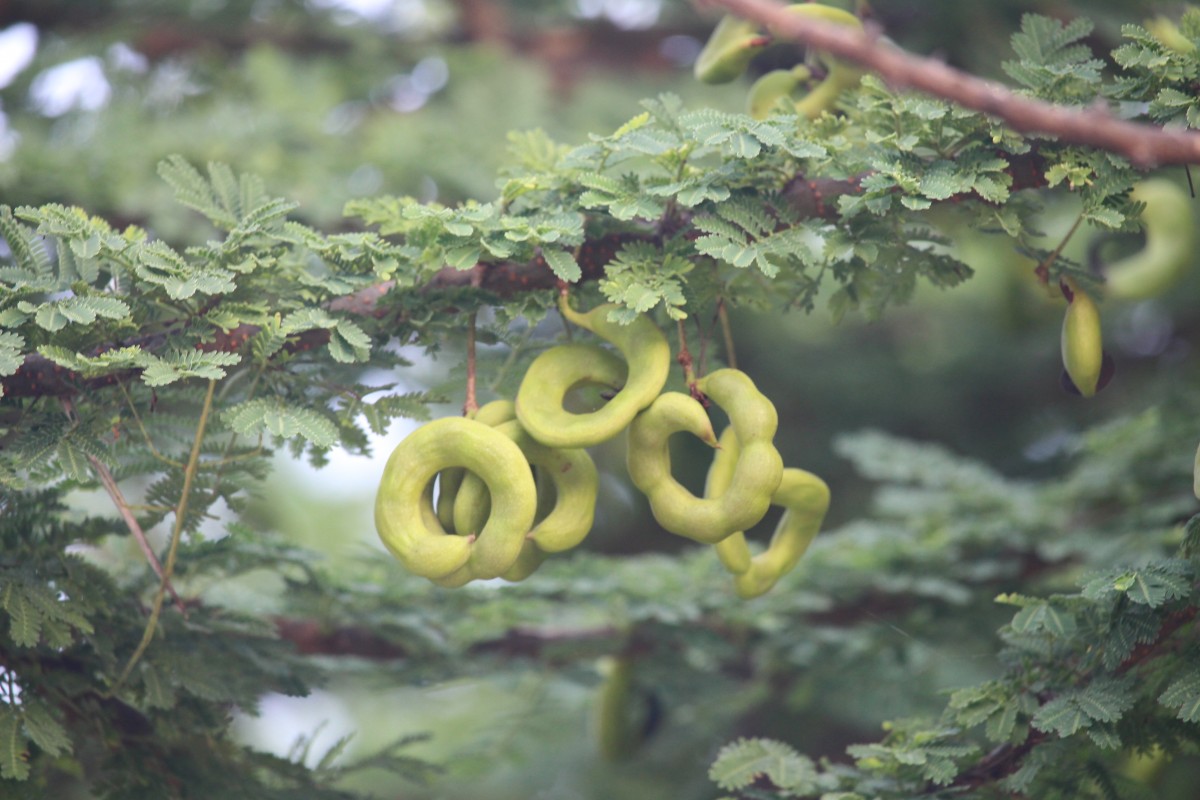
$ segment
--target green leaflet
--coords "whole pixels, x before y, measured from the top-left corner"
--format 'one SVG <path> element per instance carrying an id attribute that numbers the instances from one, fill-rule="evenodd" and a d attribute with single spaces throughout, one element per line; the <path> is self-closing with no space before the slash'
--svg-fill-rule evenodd
<path id="1" fill-rule="evenodd" d="M 286 439 L 299 436 L 319 447 L 331 447 L 339 440 L 337 427 L 325 416 L 312 409 L 287 405 L 267 399 L 260 399 L 246 402 L 232 407 L 223 413 L 223 420 L 236 432 L 243 435 L 268 435 Z"/>

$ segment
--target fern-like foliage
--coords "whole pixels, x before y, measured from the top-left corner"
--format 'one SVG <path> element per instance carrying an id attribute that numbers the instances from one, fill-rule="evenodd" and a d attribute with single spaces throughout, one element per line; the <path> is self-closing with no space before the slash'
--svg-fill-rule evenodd
<path id="1" fill-rule="evenodd" d="M 1103 65 L 1081 41 L 1092 31 L 1093 23 L 1085 18 L 1077 18 L 1065 24 L 1039 15 L 1027 14 L 1022 17 L 1021 31 L 1013 36 L 1012 44 L 1017 60 L 1004 61 L 1003 68 L 1008 74 L 1036 96 L 1052 98 L 1059 102 L 1068 101 L 1073 98 L 1080 103 L 1092 98 L 1100 81 Z"/>

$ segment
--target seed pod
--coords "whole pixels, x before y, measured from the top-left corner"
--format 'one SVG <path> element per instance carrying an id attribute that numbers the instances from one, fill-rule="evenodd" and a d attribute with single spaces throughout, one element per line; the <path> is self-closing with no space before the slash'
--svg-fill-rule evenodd
<path id="1" fill-rule="evenodd" d="M 735 589 L 740 597 L 747 599 L 759 596 L 770 590 L 782 576 L 794 569 L 819 531 L 830 502 L 829 488 L 819 477 L 801 469 L 785 468 L 779 487 L 772 496 L 771 504 L 785 509 L 765 551 L 752 557 L 743 532 L 736 532 L 714 546 L 721 561 L 735 577 Z M 731 426 L 720 437 L 721 450 L 715 459 L 706 484 L 706 494 L 721 495 L 729 485 L 732 472 L 724 465 L 737 457 L 740 446 Z"/>
<path id="2" fill-rule="evenodd" d="M 427 578 L 452 580 L 498 577 L 515 563 L 535 516 L 536 491 L 527 460 L 514 442 L 489 426 L 470 419 L 458 417 L 440 419 L 423 426 L 399 443 L 387 461 L 374 505 L 376 526 L 383 543 L 409 571 Z M 488 486 L 493 510 L 478 537 L 448 535 L 431 510 L 431 482 L 437 473 L 452 467 L 462 467 L 480 476 Z"/>
<path id="3" fill-rule="evenodd" d="M 1195 227 L 1190 198 L 1184 190 L 1169 180 L 1158 178 L 1143 181 L 1136 185 L 1130 195 L 1131 199 L 1145 204 L 1141 219 L 1145 234 L 1145 245 L 1140 251 L 1107 266 L 1104 271 L 1107 296 L 1128 299 L 1143 299 L 1161 295 L 1185 274 L 1195 260 Z"/>
<path id="4" fill-rule="evenodd" d="M 455 528 L 453 515 L 457 493 L 466 473 L 462 468 L 451 468 L 438 473 L 439 490 L 436 508 L 439 522 L 445 531 L 463 533 L 467 532 Z M 501 399 L 486 404 L 475 411 L 469 418 L 493 427 L 501 423 L 515 418 L 515 406 L 512 401 Z"/>
<path id="5" fill-rule="evenodd" d="M 1093 299 L 1072 280 L 1068 278 L 1062 282 L 1063 292 L 1068 301 L 1061 334 L 1061 345 L 1063 364 L 1067 375 L 1082 396 L 1091 397 L 1097 392 L 1104 363 L 1100 318 L 1099 311 Z"/>
<path id="6" fill-rule="evenodd" d="M 548 350 L 537 357 L 527 371 L 518 390 L 516 401 L 517 417 L 526 431 L 538 441 L 551 447 L 576 448 L 593 446 L 616 437 L 628 426 L 638 412 L 649 405 L 662 390 L 670 369 L 670 347 L 663 333 L 648 317 L 640 316 L 627 325 L 609 322 L 607 316 L 613 305 L 602 305 L 586 313 L 575 312 L 564 300 L 559 306 L 568 320 L 612 343 L 625 359 L 626 366 L 602 349 L 589 345 L 565 345 Z M 563 400 L 571 389 L 583 383 L 598 383 L 620 389 L 601 409 L 587 414 L 572 414 L 563 407 Z"/>
<path id="7" fill-rule="evenodd" d="M 796 103 L 796 112 L 809 119 L 814 119 L 833 109 L 839 95 L 847 89 L 857 86 L 864 72 L 852 64 L 819 52 L 819 59 L 827 69 L 827 77 Z M 863 24 L 856 16 L 842 9 L 815 3 L 792 4 L 786 8 L 787 12 L 861 30 Z"/>
<path id="8" fill-rule="evenodd" d="M 668 440 L 672 433 L 686 431 L 715 446 L 716 438 L 704 408 L 690 396 L 671 392 L 665 393 L 635 419 L 629 430 L 627 465 L 632 482 L 648 497 L 654 517 L 665 530 L 711 545 L 740 530 L 753 526 L 765 515 L 783 474 L 782 460 L 772 441 L 777 427 L 777 414 L 772 404 L 743 372 L 722 368 L 698 380 L 696 387 L 727 413 L 742 445 L 727 490 L 718 497 L 698 498 L 672 477 Z"/>
<path id="9" fill-rule="evenodd" d="M 766 119 L 784 98 L 790 98 L 797 89 L 811 78 L 811 71 L 805 66 L 801 65 L 790 69 L 773 70 L 762 75 L 752 84 L 747 95 L 746 113 L 756 119 Z"/>
<path id="10" fill-rule="evenodd" d="M 730 83 L 742 74 L 755 54 L 769 42 L 768 38 L 759 33 L 758 24 L 728 14 L 721 19 L 699 54 L 694 65 L 694 75 L 697 80 L 710 84 Z"/>

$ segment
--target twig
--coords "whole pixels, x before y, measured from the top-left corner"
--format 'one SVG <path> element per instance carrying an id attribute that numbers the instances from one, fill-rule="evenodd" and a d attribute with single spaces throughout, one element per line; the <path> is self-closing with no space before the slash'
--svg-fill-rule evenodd
<path id="1" fill-rule="evenodd" d="M 166 584 L 179 610 L 186 616 L 186 609 L 180 597 L 164 576 L 161 565 L 149 544 L 140 525 L 134 516 L 114 477 L 105 464 L 92 454 L 86 453 L 86 457 L 123 518 L 156 575 Z M 59 400 L 64 412 L 71 424 L 77 424 L 78 420 L 72 399 L 68 397 Z"/>
<path id="2" fill-rule="evenodd" d="M 952 785 L 975 787 L 995 782 L 1016 771 L 1029 753 L 1048 738 L 1048 733 L 1038 730 L 1031 730 L 1028 737 L 1018 745 L 1007 744 L 997 747 L 956 778 Z M 1189 606 L 1172 613 L 1163 623 L 1153 641 L 1139 644 L 1113 673 L 1121 676 L 1136 667 L 1163 654 L 1164 644 L 1181 628 L 1195 619 L 1200 611 L 1196 606 Z"/>
<path id="3" fill-rule="evenodd" d="M 918 89 L 970 109 L 995 116 L 1019 133 L 1048 135 L 1064 142 L 1091 146 L 1123 155 L 1138 167 L 1148 169 L 1159 165 L 1200 163 L 1200 134 L 1117 119 L 1103 105 L 1079 108 L 1056 105 L 1019 95 L 1000 83 L 972 76 L 931 58 L 914 55 L 881 40 L 878 30 L 860 31 L 796 15 L 771 0 L 698 0 L 701 4 L 719 6 L 739 16 L 766 24 L 778 35 L 795 40 L 870 69 L 894 88 Z"/>
<path id="4" fill-rule="evenodd" d="M 701 376 L 705 375 L 707 371 L 707 350 L 711 337 L 712 329 L 706 332 L 703 328 L 698 315 L 695 320 L 697 331 L 700 341 L 699 352 L 696 361 L 696 365 L 697 373 Z"/>
<path id="5" fill-rule="evenodd" d="M 87 453 L 87 458 L 126 524 L 157 577 L 165 584 L 177 608 L 182 614 L 187 615 L 186 606 L 163 571 L 162 566 L 145 535 L 111 472 L 105 464 L 93 455 Z"/>
<path id="6" fill-rule="evenodd" d="M 693 360 L 688 346 L 685 328 L 683 320 L 677 320 L 677 328 L 679 340 L 679 351 L 676 359 L 683 369 L 685 382 L 689 388 L 689 390 L 693 390 L 696 383 L 696 375 L 693 366 Z"/>
<path id="7" fill-rule="evenodd" d="M 187 506 L 193 480 L 195 475 L 210 412 L 212 408 L 216 382 L 210 379 L 197 427 L 193 446 L 184 473 L 184 478 L 179 501 L 175 511 L 176 517 L 168 552 L 164 575 L 155 599 L 150 616 L 138 646 L 110 690 L 109 695 L 115 695 L 145 652 L 155 633 L 165 596 L 167 583 L 173 572 L 179 545 L 185 525 Z"/>
<path id="8" fill-rule="evenodd" d="M 124 381 L 118 381 L 118 385 L 124 397 L 141 434 L 153 457 L 173 467 L 182 468 L 183 463 L 162 454 L 155 445 L 146 428 L 129 391 Z"/>
<path id="9" fill-rule="evenodd" d="M 476 396 L 477 363 L 476 356 L 476 339 L 477 311 L 471 311 L 468 322 L 466 344 L 467 373 L 466 380 L 466 397 L 463 407 L 463 415 L 472 416 L 479 408 Z"/>
<path id="10" fill-rule="evenodd" d="M 1049 272 L 1050 268 L 1059 257 L 1080 225 L 1083 219 L 1082 213 L 1076 217 L 1072 225 L 1063 238 L 1052 252 L 1034 269 L 1034 273 L 1040 283 L 1045 286 L 1049 286 Z"/>

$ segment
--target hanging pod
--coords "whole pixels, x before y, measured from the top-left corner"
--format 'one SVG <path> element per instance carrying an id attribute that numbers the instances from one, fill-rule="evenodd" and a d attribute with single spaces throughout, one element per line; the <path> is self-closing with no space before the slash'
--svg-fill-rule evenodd
<path id="1" fill-rule="evenodd" d="M 857 86 L 864 72 L 854 65 L 817 50 L 817 57 L 827 71 L 825 77 L 807 92 L 802 91 L 812 77 L 811 71 L 805 66 L 767 72 L 755 81 L 750 90 L 747 101 L 747 113 L 757 119 L 765 119 L 783 98 L 791 98 L 797 113 L 809 119 L 815 119 L 825 112 L 833 110 L 838 97 L 843 91 Z M 856 16 L 844 10 L 816 3 L 804 3 L 787 6 L 786 12 L 861 30 L 863 25 Z"/>
<path id="2" fill-rule="evenodd" d="M 825 482 L 816 475 L 801 469 L 784 468 L 780 484 L 771 497 L 771 505 L 784 508 L 784 514 L 777 525 L 766 550 L 757 555 L 752 556 L 743 531 L 736 532 L 713 546 L 723 565 L 734 575 L 735 589 L 740 597 L 747 599 L 759 596 L 767 592 L 785 575 L 794 569 L 819 531 L 830 503 L 830 492 Z M 729 488 L 740 448 L 735 431 L 731 426 L 723 432 L 719 440 L 720 448 L 708 473 L 705 490 L 706 496 L 719 496 Z"/>
<path id="3" fill-rule="evenodd" d="M 463 468 L 455 467 L 441 471 L 438 475 L 438 492 L 436 511 L 439 522 L 445 531 L 455 531 L 453 520 L 455 498 L 466 473 Z M 488 403 L 467 416 L 492 428 L 502 422 L 515 418 L 515 406 L 511 400 L 500 399 Z"/>
<path id="4" fill-rule="evenodd" d="M 702 83 L 719 84 L 731 82 L 743 74 L 752 58 L 769 42 L 769 38 L 760 33 L 758 24 L 732 15 L 726 15 L 720 20 L 694 62 L 694 77 Z"/>
<path id="5" fill-rule="evenodd" d="M 627 465 L 632 482 L 648 497 L 653 515 L 665 530 L 711 545 L 740 530 L 753 526 L 765 515 L 783 474 L 782 460 L 772 441 L 777 427 L 777 413 L 768 399 L 759 392 L 749 377 L 738 370 L 724 369 L 712 372 L 696 382 L 697 389 L 726 412 L 741 444 L 727 490 L 720 497 L 698 498 L 673 478 L 668 441 L 672 433 L 689 432 L 714 447 L 717 440 L 704 407 L 690 396 L 672 392 L 665 393 L 635 419 L 629 430 Z"/>
<path id="6" fill-rule="evenodd" d="M 547 350 L 533 361 L 522 380 L 516 399 L 516 414 L 522 425 L 536 440 L 551 447 L 574 448 L 594 446 L 616 437 L 628 426 L 638 412 L 650 404 L 665 385 L 671 362 L 669 345 L 661 330 L 646 316 L 640 315 L 627 325 L 610 322 L 607 317 L 617 306 L 606 303 L 584 314 L 571 309 L 564 296 L 559 306 L 566 319 L 613 344 L 626 362 L 619 367 L 614 365 L 614 357 L 601 348 L 583 344 L 564 345 Z M 564 409 L 564 398 L 574 388 L 585 383 L 595 383 L 620 389 L 603 407 L 591 413 L 574 414 Z"/>
<path id="7" fill-rule="evenodd" d="M 545 554 L 565 551 L 579 545 L 592 529 L 598 490 L 598 473 L 592 459 L 585 450 L 578 448 L 550 448 L 535 441 L 516 419 L 497 425 L 496 430 L 513 441 L 521 450 L 529 465 L 538 470 L 544 485 L 537 488 L 539 501 L 553 493 L 554 502 L 539 521 L 527 532 L 521 552 L 514 567 L 500 576 L 508 580 L 522 580 L 534 571 L 545 558 Z M 468 474 L 459 491 L 455 505 L 455 530 L 460 534 L 470 534 L 485 527 L 491 511 L 487 485 L 478 475 Z"/>
<path id="8" fill-rule="evenodd" d="M 1068 304 L 1063 323 L 1061 335 L 1062 360 L 1066 374 L 1077 391 L 1085 397 L 1092 397 L 1102 386 L 1101 381 L 1105 358 L 1102 345 L 1101 322 L 1098 308 L 1092 297 L 1070 278 L 1065 278 L 1061 285 Z"/>
<path id="9" fill-rule="evenodd" d="M 467 580 L 498 577 L 512 566 L 519 556 L 526 534 L 533 524 L 537 502 L 534 481 L 527 462 L 519 447 L 509 438 L 477 420 L 455 417 L 435 420 L 414 431 L 394 449 L 384 469 L 375 504 L 375 525 L 385 546 L 412 573 L 435 580 Z M 448 535 L 432 508 L 432 480 L 440 471 L 459 466 L 480 476 L 488 488 L 493 508 L 478 537 Z"/>

